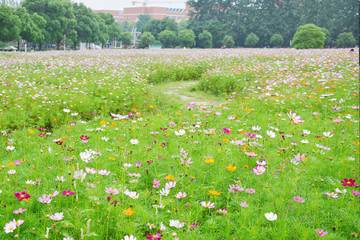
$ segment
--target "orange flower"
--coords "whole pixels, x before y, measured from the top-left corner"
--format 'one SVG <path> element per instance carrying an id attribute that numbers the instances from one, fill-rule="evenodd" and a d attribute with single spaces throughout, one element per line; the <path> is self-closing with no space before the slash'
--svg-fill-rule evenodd
<path id="1" fill-rule="evenodd" d="M 173 176 L 169 174 L 170 175 L 168 175 L 163 179 L 174 181 L 175 180 L 174 176 Z"/>
<path id="2" fill-rule="evenodd" d="M 218 196 L 222 193 L 220 192 L 218 192 L 214 190 L 209 190 L 208 195 L 211 195 L 209 194 Z"/>
<path id="3" fill-rule="evenodd" d="M 124 215 L 131 216 L 136 212 L 131 209 L 133 208 L 129 208 L 127 209 L 122 212 Z"/>
<path id="4" fill-rule="evenodd" d="M 131 109 L 135 112 L 138 110 L 136 109 L 138 108 L 134 107 Z"/>
<path id="5" fill-rule="evenodd" d="M 30 130 L 28 134 L 34 134 L 36 133 L 32 130 Z"/>
<path id="6" fill-rule="evenodd" d="M 104 120 L 100 122 L 100 125 L 105 125 L 106 124 L 106 120 L 105 122 Z"/>
<path id="7" fill-rule="evenodd" d="M 232 172 L 237 169 L 237 167 L 232 165 L 230 165 L 226 167 L 227 170 Z"/>
<path id="8" fill-rule="evenodd" d="M 114 121 L 113 123 L 112 121 L 111 126 L 116 126 L 117 125 Z"/>
<path id="9" fill-rule="evenodd" d="M 214 163 L 214 159 L 212 158 L 206 158 L 205 161 L 207 163 Z"/>
<path id="10" fill-rule="evenodd" d="M 244 166 L 245 168 L 249 168 L 249 166 L 247 165 Z"/>

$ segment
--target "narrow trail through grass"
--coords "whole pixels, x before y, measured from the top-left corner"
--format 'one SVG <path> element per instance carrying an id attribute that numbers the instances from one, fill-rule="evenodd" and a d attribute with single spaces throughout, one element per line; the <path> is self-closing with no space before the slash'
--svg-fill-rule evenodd
<path id="1" fill-rule="evenodd" d="M 210 96 L 202 92 L 195 91 L 195 86 L 199 81 L 180 81 L 176 82 L 165 83 L 154 87 L 154 91 L 159 94 L 163 94 L 164 97 L 170 101 L 179 103 L 182 105 L 194 104 L 195 105 L 206 105 L 217 104 L 221 102 L 221 99 Z"/>

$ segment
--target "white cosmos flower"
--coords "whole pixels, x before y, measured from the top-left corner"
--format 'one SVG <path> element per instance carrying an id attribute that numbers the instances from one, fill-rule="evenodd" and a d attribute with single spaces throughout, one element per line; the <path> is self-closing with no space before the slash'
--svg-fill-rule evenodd
<path id="1" fill-rule="evenodd" d="M 6 149 L 7 151 L 11 151 L 15 149 L 15 147 L 13 146 L 7 146 Z"/>
<path id="2" fill-rule="evenodd" d="M 137 238 L 132 235 L 128 236 L 127 235 L 124 237 L 125 238 L 121 240 L 137 240 Z"/>
<path id="3" fill-rule="evenodd" d="M 10 170 L 9 169 L 8 174 L 15 174 L 16 172 L 16 170 Z"/>
<path id="4" fill-rule="evenodd" d="M 270 221 L 274 221 L 277 220 L 277 214 L 275 214 L 272 212 L 268 213 L 265 213 L 265 217 Z"/>
<path id="5" fill-rule="evenodd" d="M 326 137 L 330 137 L 329 138 L 333 137 L 333 134 L 330 132 L 325 132 L 322 134 Z"/>
<path id="6" fill-rule="evenodd" d="M 302 140 L 299 142 L 304 143 L 309 143 L 309 141 L 305 139 L 306 140 Z"/>
<path id="7" fill-rule="evenodd" d="M 175 134 L 179 136 L 180 135 L 181 136 L 187 133 L 186 132 L 184 129 L 182 129 L 180 130 L 178 131 L 180 132 L 176 131 L 175 130 Z"/>
<path id="8" fill-rule="evenodd" d="M 63 109 L 64 112 L 68 113 L 72 110 L 69 109 Z"/>
<path id="9" fill-rule="evenodd" d="M 169 225 L 173 227 L 180 228 L 182 228 L 184 226 L 184 222 L 181 223 L 179 220 L 170 220 L 170 224 Z"/>
<path id="10" fill-rule="evenodd" d="M 340 193 L 342 193 L 344 194 L 348 191 L 346 189 L 340 190 L 338 187 L 337 189 L 336 187 L 335 192 Z"/>
<path id="11" fill-rule="evenodd" d="M 275 138 L 276 136 L 274 132 L 272 131 L 267 130 L 267 135 L 271 138 Z"/>
<path id="12" fill-rule="evenodd" d="M 170 189 L 164 188 L 161 190 L 160 191 L 160 195 L 164 196 L 168 196 L 168 195 L 170 191 Z"/>
<path id="13" fill-rule="evenodd" d="M 139 140 L 137 139 L 132 139 L 131 138 L 130 143 L 135 145 L 139 143 Z"/>
<path id="14" fill-rule="evenodd" d="M 310 134 L 312 133 L 308 130 L 303 130 L 303 133 L 306 134 Z"/>

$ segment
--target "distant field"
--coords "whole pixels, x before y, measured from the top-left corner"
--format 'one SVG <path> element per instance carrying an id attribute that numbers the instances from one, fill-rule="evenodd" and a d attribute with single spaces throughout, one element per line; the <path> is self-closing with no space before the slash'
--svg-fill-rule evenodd
<path id="1" fill-rule="evenodd" d="M 360 234 L 359 125 L 359 50 L 352 53 L 348 49 L 322 50 L 254 49 L 188 50 L 126 50 L 71 52 L 9 53 L 0 54 L 0 129 L 2 134 L 0 138 L 0 224 L 4 229 L 0 234 L 0 239 L 123 239 L 131 234 L 138 239 L 269 239 L 315 239 L 323 235 L 325 239 L 352 239 Z M 200 105 L 188 103 L 178 97 L 165 94 L 169 86 L 193 93 L 192 100 L 201 95 L 208 102 Z M 186 89 L 185 81 L 199 82 Z"/>

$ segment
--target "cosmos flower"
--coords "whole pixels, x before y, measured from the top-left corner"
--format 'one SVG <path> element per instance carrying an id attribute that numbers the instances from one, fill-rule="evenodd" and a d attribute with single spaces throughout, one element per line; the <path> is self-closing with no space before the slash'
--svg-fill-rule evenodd
<path id="1" fill-rule="evenodd" d="M 174 196 L 177 197 L 175 198 L 181 199 L 186 197 L 188 195 L 184 192 L 180 192 Z"/>
<path id="2" fill-rule="evenodd" d="M 339 196 L 333 192 L 331 193 L 326 192 L 325 194 L 324 192 L 324 195 L 329 196 L 334 199 L 340 198 L 339 197 Z"/>
<path id="3" fill-rule="evenodd" d="M 175 187 L 176 185 L 176 181 L 172 182 L 174 181 L 171 181 L 167 183 L 166 182 L 165 187 L 166 189 L 170 189 Z"/>
<path id="4" fill-rule="evenodd" d="M 187 132 L 183 129 L 178 130 L 180 131 L 175 131 L 175 135 L 180 136 L 187 134 L 185 133 Z"/>
<path id="5" fill-rule="evenodd" d="M 210 202 L 212 201 L 205 202 L 207 201 L 202 201 L 201 204 L 203 207 L 208 208 L 215 208 L 215 203 Z"/>
<path id="6" fill-rule="evenodd" d="M 266 220 L 267 218 L 269 221 L 273 221 L 277 220 L 277 214 L 275 214 L 272 212 L 268 213 L 265 213 Z"/>
<path id="7" fill-rule="evenodd" d="M 38 199 L 39 202 L 49 204 L 52 200 L 52 199 L 49 195 L 43 194 L 43 196 L 39 198 Z"/>
<path id="8" fill-rule="evenodd" d="M 103 176 L 111 174 L 109 173 L 111 172 L 105 169 L 103 169 L 101 170 L 96 171 L 99 172 L 97 173 Z"/>
<path id="9" fill-rule="evenodd" d="M 305 200 L 303 200 L 305 199 L 299 196 L 295 196 L 297 197 L 294 197 L 294 200 L 299 203 L 304 203 Z"/>
<path id="10" fill-rule="evenodd" d="M 63 212 L 59 212 L 61 213 L 56 213 L 52 215 L 49 215 L 49 218 L 53 220 L 58 221 L 62 220 L 64 216 L 63 217 Z"/>
<path id="11" fill-rule="evenodd" d="M 106 188 L 105 192 L 113 195 L 119 194 L 119 192 L 115 187 L 114 189 L 110 188 Z"/>
<path id="12" fill-rule="evenodd" d="M 341 180 L 342 186 L 347 186 L 351 187 L 355 185 L 354 184 L 356 180 L 354 179 L 350 179 L 344 178 L 344 179 L 342 182 Z"/>
<path id="13" fill-rule="evenodd" d="M 271 138 L 275 138 L 276 136 L 276 135 L 273 131 L 267 130 L 267 132 L 266 132 L 269 137 Z"/>
<path id="14" fill-rule="evenodd" d="M 131 139 L 130 142 L 131 144 L 135 145 L 139 143 L 139 140 L 137 139 Z"/>
<path id="15" fill-rule="evenodd" d="M 15 210 L 12 212 L 15 214 L 19 214 L 24 212 L 28 209 L 19 208 L 21 209 Z"/>
<path id="16" fill-rule="evenodd" d="M 62 194 L 66 196 L 74 195 L 75 193 L 70 190 L 65 190 L 61 192 L 63 193 Z"/>
<path id="17" fill-rule="evenodd" d="M 125 238 L 121 240 L 137 240 L 137 238 L 132 235 L 129 236 L 127 235 L 123 237 Z"/>
<path id="18" fill-rule="evenodd" d="M 160 232 L 159 230 L 155 235 L 152 235 L 149 233 L 148 232 L 146 238 L 150 240 L 161 240 L 162 236 L 163 236 Z"/>
<path id="19" fill-rule="evenodd" d="M 316 230 L 316 235 L 323 236 L 324 236 L 329 232 L 322 230 L 324 229 L 316 229 L 315 232 Z"/>
<path id="20" fill-rule="evenodd" d="M 163 196 L 168 196 L 168 195 L 170 191 L 170 189 L 164 188 L 162 190 L 161 189 L 159 194 Z"/>
<path id="21" fill-rule="evenodd" d="M 157 180 L 156 177 L 153 181 L 153 188 L 159 188 L 160 184 L 160 180 Z"/>
<path id="22" fill-rule="evenodd" d="M 265 167 L 261 165 L 257 165 L 256 168 L 252 168 L 252 173 L 253 171 L 256 175 L 260 175 L 265 173 L 266 169 Z"/>
<path id="23" fill-rule="evenodd" d="M 14 196 L 15 194 L 15 198 L 16 196 L 19 200 L 20 201 L 21 201 L 25 199 L 28 199 L 32 196 L 28 194 L 27 191 L 22 191 L 24 192 L 15 192 Z"/>
<path id="24" fill-rule="evenodd" d="M 183 227 L 185 223 L 183 221 L 182 223 L 178 220 L 170 220 L 170 221 L 169 225 L 176 228 L 182 228 Z"/>
<path id="25" fill-rule="evenodd" d="M 246 201 L 243 201 L 239 203 L 240 206 L 246 208 L 244 207 L 248 207 L 249 206 Z"/>
<path id="26" fill-rule="evenodd" d="M 14 231 L 16 228 L 17 227 L 15 219 L 14 219 L 8 223 L 6 223 L 4 228 L 3 228 L 5 232 L 5 233 L 9 233 Z"/>

